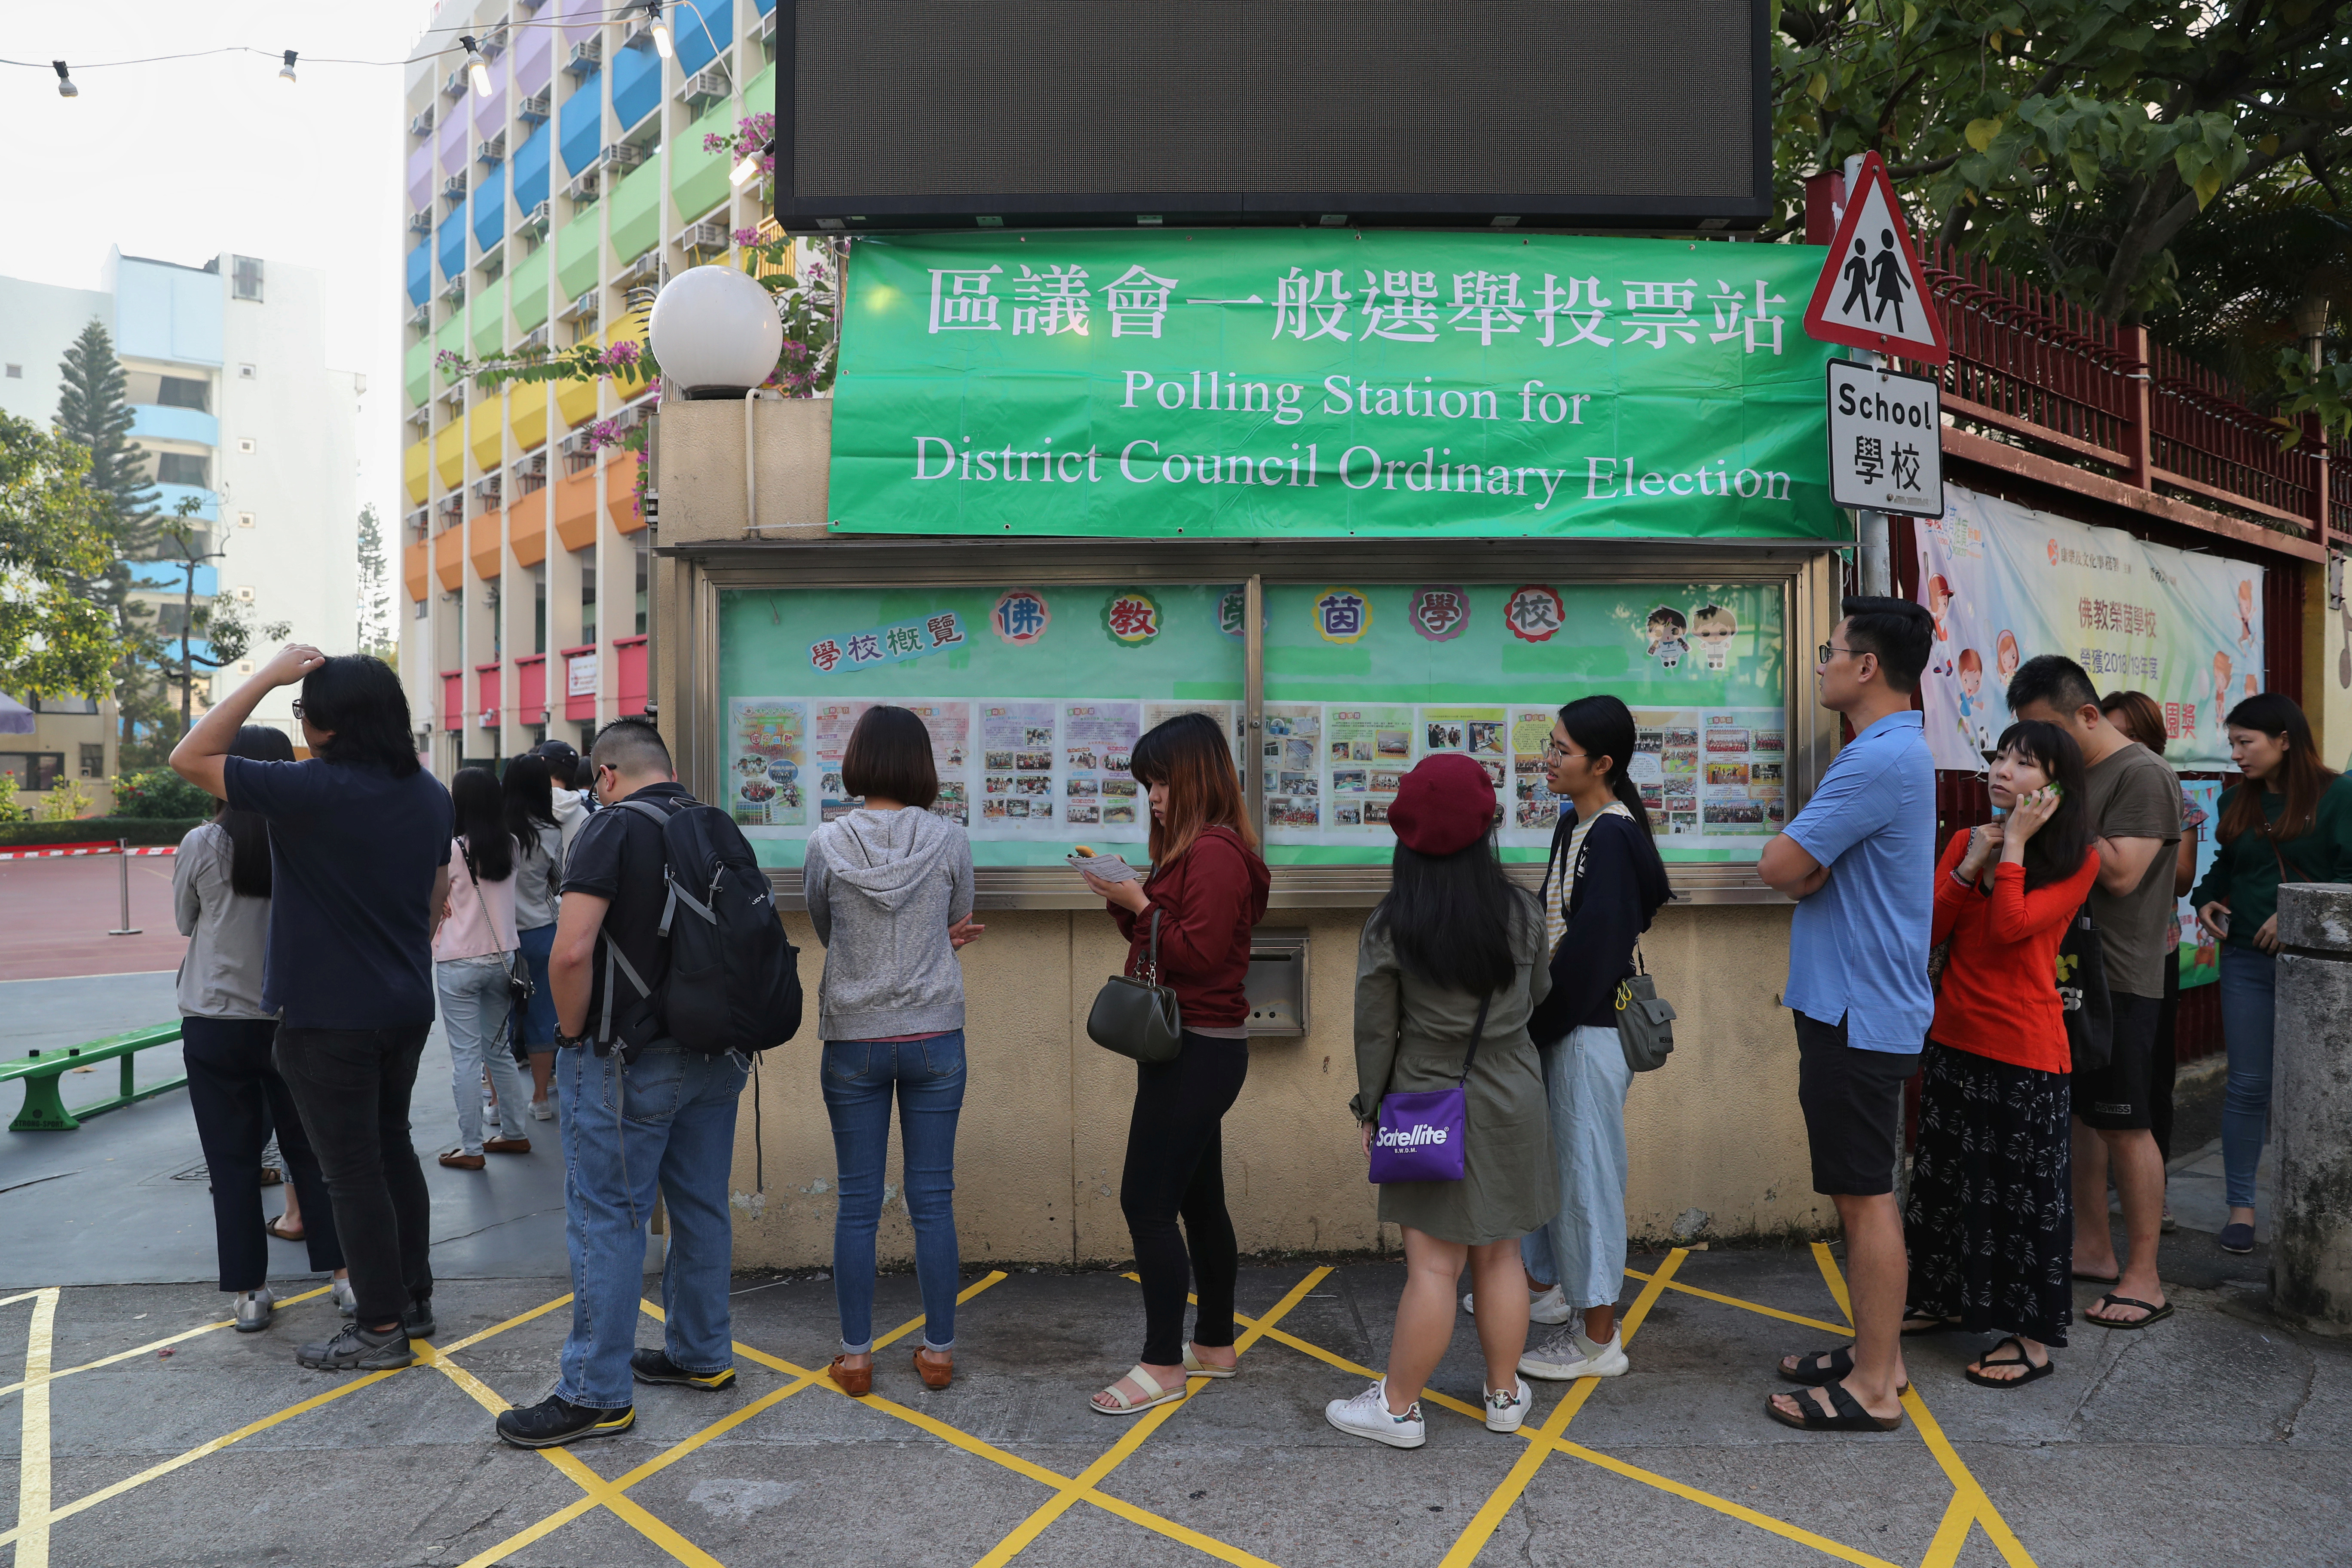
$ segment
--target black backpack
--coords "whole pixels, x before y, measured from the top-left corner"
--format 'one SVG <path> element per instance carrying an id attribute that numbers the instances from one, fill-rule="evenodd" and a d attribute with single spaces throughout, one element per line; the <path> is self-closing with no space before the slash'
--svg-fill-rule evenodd
<path id="1" fill-rule="evenodd" d="M 603 1047 L 617 1043 L 631 1058 L 646 1045 L 665 1037 L 683 1047 L 711 1056 L 757 1053 L 791 1039 L 801 1026 L 803 1001 L 795 950 L 784 936 L 766 879 L 739 828 L 725 812 L 698 802 L 667 811 L 646 801 L 626 800 L 616 804 L 652 817 L 661 826 L 667 895 L 658 928 L 667 960 L 662 978 L 650 987 L 609 939 L 605 939 L 604 1015 L 595 1036 Z M 637 994 L 633 1002 L 619 1001 L 617 982 L 625 978 Z"/>

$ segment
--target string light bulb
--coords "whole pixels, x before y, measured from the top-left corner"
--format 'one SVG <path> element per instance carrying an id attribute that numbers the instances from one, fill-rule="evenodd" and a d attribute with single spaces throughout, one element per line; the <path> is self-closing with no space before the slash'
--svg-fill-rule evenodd
<path id="1" fill-rule="evenodd" d="M 477 96 L 487 99 L 492 95 L 493 89 L 487 63 L 480 52 L 477 39 L 472 35 L 465 35 L 458 40 L 467 52 L 467 72 Z"/>
<path id="2" fill-rule="evenodd" d="M 58 93 L 60 97 L 69 99 L 79 97 L 79 89 L 70 78 L 66 60 L 58 59 L 51 62 L 58 79 Z"/>
<path id="3" fill-rule="evenodd" d="M 731 185 L 740 187 L 747 184 L 761 172 L 761 162 L 763 156 L 772 156 L 775 145 L 772 138 L 761 149 L 747 150 L 731 171 L 730 177 Z"/>
<path id="4" fill-rule="evenodd" d="M 277 77 L 289 86 L 297 85 L 296 65 L 298 51 L 291 49 L 283 50 L 284 63 Z"/>
<path id="5" fill-rule="evenodd" d="M 659 57 L 666 61 L 673 57 L 674 46 L 669 26 L 664 16 L 662 0 L 646 0 L 651 36 Z"/>

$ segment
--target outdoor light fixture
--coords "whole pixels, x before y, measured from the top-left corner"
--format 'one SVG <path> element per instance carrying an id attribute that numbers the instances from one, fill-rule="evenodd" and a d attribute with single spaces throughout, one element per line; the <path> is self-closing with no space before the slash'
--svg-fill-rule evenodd
<path id="1" fill-rule="evenodd" d="M 279 79 L 290 86 L 297 85 L 296 64 L 298 51 L 291 49 L 283 50 L 284 64 L 278 75 Z"/>
<path id="2" fill-rule="evenodd" d="M 674 56 L 673 41 L 668 25 L 664 17 L 662 0 L 646 0 L 652 37 L 659 57 L 667 61 Z"/>
<path id="3" fill-rule="evenodd" d="M 771 138 L 762 147 L 755 151 L 748 148 L 730 173 L 730 184 L 740 188 L 760 174 L 761 159 L 772 154 L 775 147 L 774 138 Z"/>
<path id="4" fill-rule="evenodd" d="M 58 59 L 52 62 L 58 79 L 58 92 L 60 97 L 69 99 L 79 97 L 79 89 L 68 75 L 67 61 Z"/>
<path id="5" fill-rule="evenodd" d="M 467 52 L 467 61 L 466 68 L 476 94 L 483 99 L 491 96 L 493 89 L 487 63 L 480 54 L 477 39 L 471 35 L 460 37 L 459 41 Z"/>
<path id="6" fill-rule="evenodd" d="M 721 265 L 702 265 L 682 271 L 659 291 L 647 325 L 650 347 L 660 366 L 666 388 L 676 386 L 687 399 L 738 397 L 765 383 L 774 372 L 782 346 L 782 326 L 768 290 L 744 272 Z"/>

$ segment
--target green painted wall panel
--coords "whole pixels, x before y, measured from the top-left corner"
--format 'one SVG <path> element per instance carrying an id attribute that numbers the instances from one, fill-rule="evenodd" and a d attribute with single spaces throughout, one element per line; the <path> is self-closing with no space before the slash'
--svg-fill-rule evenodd
<path id="1" fill-rule="evenodd" d="M 511 275 L 512 289 L 511 308 L 517 331 L 526 333 L 546 322 L 549 317 L 548 270 L 544 256 L 535 253 L 522 263 L 519 270 Z"/>
<path id="2" fill-rule="evenodd" d="M 465 315 L 461 311 L 455 314 L 442 325 L 433 339 L 433 347 L 436 353 L 446 351 L 463 357 L 466 353 Z M 446 376 L 442 384 L 447 384 Z"/>
<path id="3" fill-rule="evenodd" d="M 476 357 L 495 354 L 505 347 L 504 326 L 507 281 L 502 278 L 485 286 L 469 301 L 472 345 Z"/>
<path id="4" fill-rule="evenodd" d="M 681 220 L 691 221 L 712 209 L 727 196 L 731 159 L 723 153 L 704 151 L 705 134 L 732 132 L 738 117 L 735 104 L 729 102 L 714 107 L 680 136 L 671 149 L 671 179 L 673 195 Z"/>
<path id="5" fill-rule="evenodd" d="M 573 222 L 559 232 L 557 239 L 557 273 L 565 300 L 575 298 L 596 283 L 599 274 L 600 233 L 596 214 L 593 209 L 580 214 Z"/>
<path id="6" fill-rule="evenodd" d="M 612 243 L 614 256 L 624 266 L 653 247 L 659 238 L 661 189 L 658 165 L 650 162 L 636 168 L 617 184 L 610 198 Z"/>
<path id="7" fill-rule="evenodd" d="M 430 395 L 429 374 L 433 348 L 428 341 L 420 341 L 407 347 L 404 355 L 404 384 L 409 405 L 413 406 L 424 404 Z"/>

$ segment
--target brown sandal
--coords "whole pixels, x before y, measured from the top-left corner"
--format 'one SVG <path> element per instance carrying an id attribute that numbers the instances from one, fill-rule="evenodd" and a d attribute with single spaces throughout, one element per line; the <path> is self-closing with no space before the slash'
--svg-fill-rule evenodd
<path id="1" fill-rule="evenodd" d="M 870 1359 L 867 1366 L 858 1369 L 846 1369 L 842 1363 L 847 1359 L 845 1355 L 838 1354 L 832 1359 L 829 1369 L 829 1376 L 844 1393 L 854 1397 L 864 1396 L 871 1393 L 872 1369 Z"/>
<path id="2" fill-rule="evenodd" d="M 281 1215 L 266 1222 L 264 1227 L 265 1233 L 276 1238 L 289 1242 L 299 1242 L 305 1239 L 307 1232 L 303 1230 L 287 1230 L 284 1226 L 285 1216 Z"/>
<path id="3" fill-rule="evenodd" d="M 918 1347 L 913 1357 L 914 1369 L 926 1387 L 934 1390 L 944 1390 L 950 1385 L 953 1376 L 952 1353 L 933 1352 L 927 1347 Z"/>

